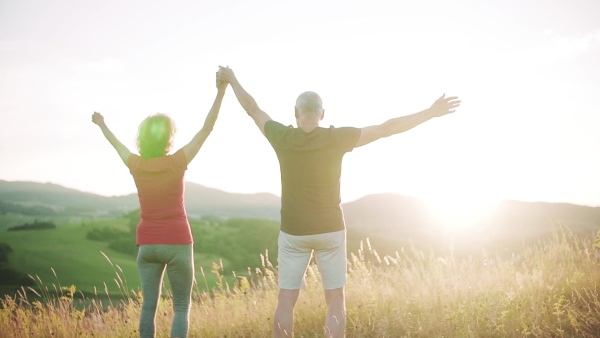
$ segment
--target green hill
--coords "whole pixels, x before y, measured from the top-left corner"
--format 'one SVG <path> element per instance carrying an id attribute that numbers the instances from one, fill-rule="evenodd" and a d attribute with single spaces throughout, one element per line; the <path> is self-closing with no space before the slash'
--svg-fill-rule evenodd
<path id="1" fill-rule="evenodd" d="M 0 180 L 0 211 L 37 216 L 69 215 L 80 216 L 118 216 L 133 209 L 139 207 L 137 196 L 133 195 L 111 197 L 107 197 L 71 189 L 50 183 L 23 182 L 19 181 L 13 182 Z"/>
<path id="2" fill-rule="evenodd" d="M 119 277 L 127 282 L 127 289 L 136 289 L 140 286 L 134 259 L 136 250 L 131 232 L 138 222 L 130 217 L 138 217 L 137 196 L 104 197 L 78 191 L 51 184 L 0 181 L 0 243 L 6 243 L 14 250 L 8 254 L 8 263 L 11 268 L 41 279 L 46 286 L 75 284 L 78 289 L 88 293 L 104 293 L 105 285 L 109 293 L 119 293 L 123 287 Z M 432 216 L 426 204 L 416 198 L 390 194 L 376 194 L 343 205 L 348 232 L 348 251 L 358 251 L 361 242 L 367 238 L 380 254 L 394 255 L 396 251 L 411 247 L 441 255 L 451 253 L 458 256 L 479 255 L 482 251 L 512 253 L 551 234 L 558 225 L 565 226 L 576 235 L 588 235 L 600 229 L 600 208 L 556 203 L 532 203 L 513 201 L 500 202 L 477 226 L 462 232 L 442 227 Z M 260 255 L 268 248 L 271 262 L 276 262 L 279 206 L 279 197 L 269 194 L 233 194 L 187 182 L 186 187 L 186 204 L 195 241 L 197 277 L 200 288 L 214 285 L 217 276 L 209 272 L 213 263 L 222 261 L 228 278 L 233 278 L 232 269 L 243 274 L 248 267 L 258 267 L 261 263 Z M 86 238 L 90 229 L 119 228 L 126 236 L 104 241 L 93 241 Z M 27 231 L 5 231 L 7 227 L 35 223 L 35 221 L 55 223 L 58 229 Z M 17 286 L 11 284 L 7 290 L 14 293 Z M 202 270 L 207 279 L 205 284 Z"/>
<path id="3" fill-rule="evenodd" d="M 107 227 L 129 231 L 130 218 L 123 217 L 116 219 L 101 219 L 78 225 L 66 225 L 50 230 L 16 231 L 2 232 L 0 242 L 7 243 L 13 249 L 8 258 L 8 267 L 34 277 L 37 284 L 42 284 L 52 291 L 55 287 L 75 285 L 78 290 L 87 294 L 110 295 L 117 297 L 126 290 L 139 290 L 139 278 L 135 261 L 135 255 L 123 253 L 110 248 L 107 242 L 94 241 L 86 238 L 87 233 L 92 229 Z M 192 221 L 195 240 L 195 259 L 196 277 L 199 289 L 212 288 L 218 277 L 211 272 L 213 263 L 222 264 L 228 281 L 234 280 L 232 269 L 236 269 L 238 275 L 246 273 L 246 266 L 260 267 L 260 254 L 270 247 L 273 256 L 270 260 L 277 259 L 274 247 L 278 230 L 277 222 L 269 221 L 236 219 L 221 221 L 215 219 L 211 221 Z M 2 286 L 3 293 L 14 294 L 20 285 Z M 131 236 L 128 246 L 135 247 L 135 237 Z"/>
<path id="4" fill-rule="evenodd" d="M 507 250 L 511 252 L 522 248 L 524 244 L 534 243 L 550 236 L 557 227 L 564 226 L 575 234 L 587 236 L 600 229 L 600 207 L 593 207 L 561 203 L 509 201 L 501 201 L 496 204 L 474 224 L 466 227 L 447 227 L 438 219 L 426 201 L 415 198 L 393 194 L 377 194 L 367 196 L 344 205 L 344 212 L 348 230 L 369 237 L 375 241 L 391 243 L 397 247 L 413 245 L 422 250 L 448 253 L 452 248 L 455 254 L 464 255 L 480 253 L 482 249 L 491 250 Z M 385 248 L 390 246 L 378 244 L 374 247 Z"/>
<path id="5" fill-rule="evenodd" d="M 9 226 L 19 225 L 37 219 L 41 221 L 53 221 L 56 225 L 77 224 L 83 221 L 100 217 L 119 217 L 126 213 L 139 208 L 138 194 L 106 197 L 63 187 L 52 183 L 43 183 L 0 180 L 0 231 Z M 206 187 L 186 181 L 185 190 L 186 211 L 191 218 L 200 218 L 206 216 L 215 216 L 221 218 L 238 218 L 279 219 L 280 197 L 267 193 L 243 194 L 225 192 L 217 189 Z"/>

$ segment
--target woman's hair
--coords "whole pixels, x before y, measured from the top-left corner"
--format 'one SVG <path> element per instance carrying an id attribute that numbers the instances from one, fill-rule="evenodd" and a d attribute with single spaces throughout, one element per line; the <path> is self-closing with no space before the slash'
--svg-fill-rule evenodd
<path id="1" fill-rule="evenodd" d="M 152 158 L 164 156 L 171 150 L 173 137 L 176 131 L 174 121 L 166 115 L 158 113 L 150 116 L 145 119 L 142 122 L 139 127 L 137 141 L 136 141 L 139 153 L 142 158 Z"/>

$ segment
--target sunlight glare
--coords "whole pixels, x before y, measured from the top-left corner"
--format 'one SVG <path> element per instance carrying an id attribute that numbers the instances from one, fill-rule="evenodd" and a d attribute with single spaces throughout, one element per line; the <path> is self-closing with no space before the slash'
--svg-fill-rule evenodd
<path id="1" fill-rule="evenodd" d="M 430 215 L 436 224 L 450 230 L 456 231 L 479 227 L 488 219 L 498 203 L 499 202 L 482 198 L 462 196 L 437 196 L 439 197 L 425 199 Z"/>

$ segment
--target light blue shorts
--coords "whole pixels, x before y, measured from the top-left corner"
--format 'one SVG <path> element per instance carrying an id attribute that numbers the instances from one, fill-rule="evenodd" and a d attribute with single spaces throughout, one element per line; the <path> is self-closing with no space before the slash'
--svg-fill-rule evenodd
<path id="1" fill-rule="evenodd" d="M 346 230 L 314 235 L 295 236 L 280 231 L 278 242 L 278 274 L 279 285 L 280 289 L 293 290 L 300 289 L 304 284 L 305 274 L 313 252 L 321 275 L 323 288 L 329 290 L 340 288 L 346 285 L 346 270 L 347 266 L 346 245 Z"/>

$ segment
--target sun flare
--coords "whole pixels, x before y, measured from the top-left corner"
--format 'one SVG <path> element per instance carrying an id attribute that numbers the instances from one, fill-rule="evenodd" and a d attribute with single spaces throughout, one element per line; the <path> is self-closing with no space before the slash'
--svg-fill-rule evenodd
<path id="1" fill-rule="evenodd" d="M 453 230 L 458 230 L 470 228 L 475 228 L 481 226 L 485 220 L 489 217 L 495 208 L 498 202 L 486 199 L 462 196 L 437 196 L 439 197 L 425 199 L 430 215 L 435 223 L 445 228 Z"/>

